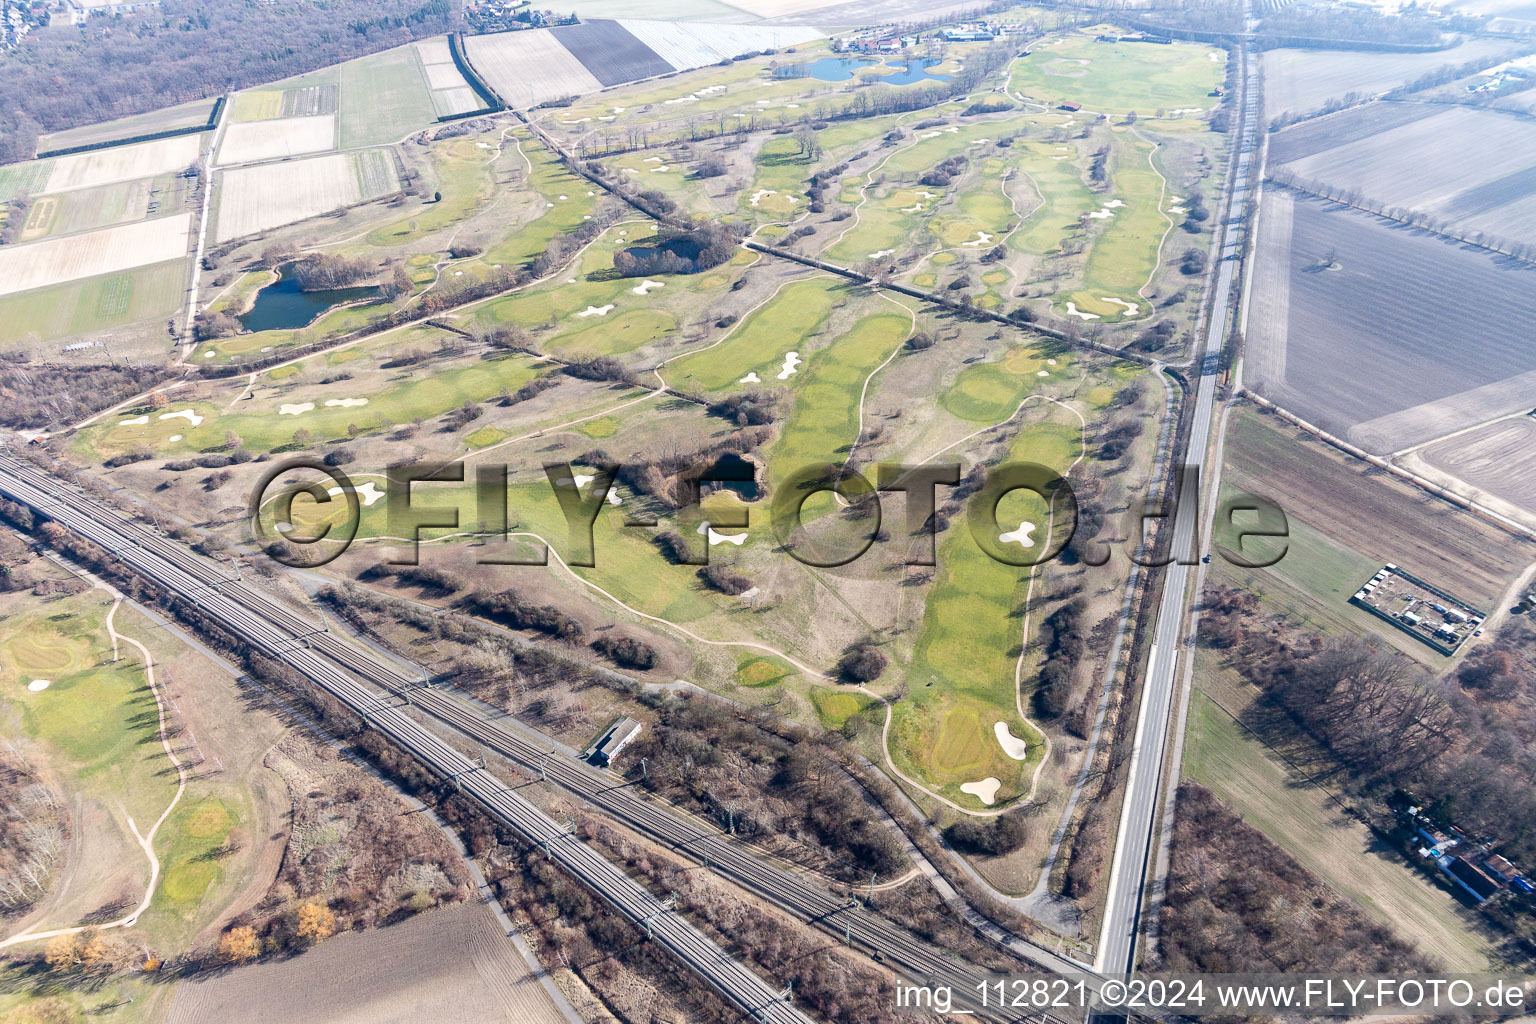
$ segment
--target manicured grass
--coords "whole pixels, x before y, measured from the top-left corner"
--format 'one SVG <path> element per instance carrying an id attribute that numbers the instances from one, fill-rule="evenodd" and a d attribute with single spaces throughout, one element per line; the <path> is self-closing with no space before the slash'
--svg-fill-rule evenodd
<path id="1" fill-rule="evenodd" d="M 1013 66 L 1009 89 L 1053 108 L 1065 100 L 1081 103 L 1085 114 L 1102 112 L 1122 115 L 1132 111 L 1144 116 L 1182 108 L 1207 108 L 1217 101 L 1208 94 L 1223 81 L 1226 55 L 1219 62 L 1209 59 L 1213 48 L 1206 44 L 1176 43 L 1168 45 L 1098 42 L 1087 34 L 1062 36 L 1060 43 L 1045 42 L 1034 46 L 1030 55 L 1019 59 Z"/>
<path id="2" fill-rule="evenodd" d="M 740 654 L 738 658 L 735 680 L 739 685 L 755 688 L 766 687 L 778 684 L 797 675 L 797 670 L 782 660 L 771 656 Z"/>
<path id="3" fill-rule="evenodd" d="M 789 381 L 794 387 L 794 403 L 781 434 L 768 453 L 770 476 L 780 479 L 803 467 L 841 461 L 859 434 L 859 404 L 865 380 L 911 334 L 912 320 L 901 313 L 883 313 L 864 317 L 824 349 L 802 354 L 807 363 Z"/>
<path id="4" fill-rule="evenodd" d="M 1138 291 L 1147 284 L 1157 264 L 1160 244 L 1173 223 L 1161 212 L 1163 182 L 1151 163 L 1152 147 L 1127 132 L 1117 132 L 1113 146 L 1112 187 L 1105 200 L 1119 199 L 1124 205 L 1113 209 L 1088 250 L 1084 271 L 1084 288 L 1060 300 L 1074 300 L 1076 308 L 1112 319 L 1131 315 L 1124 306 L 1106 301 L 1105 297 L 1124 299 L 1141 307 L 1135 316 L 1145 317 L 1150 310 Z"/>
<path id="5" fill-rule="evenodd" d="M 369 245 L 388 247 L 397 246 L 447 227 L 463 219 L 491 194 L 493 188 L 489 162 L 492 153 L 475 145 L 479 141 L 494 146 L 499 133 L 492 132 L 481 136 L 468 136 L 433 145 L 431 151 L 436 177 L 433 189 L 442 193 L 442 201 L 420 204 L 412 215 L 374 229 L 365 238 Z"/>
<path id="6" fill-rule="evenodd" d="M 525 187 L 537 192 L 546 205 L 545 212 L 487 249 L 483 261 L 490 264 L 513 265 L 531 260 L 543 252 L 555 237 L 570 234 L 595 210 L 596 202 L 591 184 L 567 170 L 550 150 L 536 142 L 526 130 L 521 128 L 508 134 L 507 147 L 515 138 L 532 166 Z M 502 166 L 527 168 L 514 154 L 503 158 Z M 482 161 L 489 155 L 483 150 L 478 150 Z M 485 141 L 495 142 L 494 134 Z"/>
<path id="7" fill-rule="evenodd" d="M 751 187 L 739 192 L 739 207 L 744 214 L 760 218 L 781 219 L 805 212 L 808 201 L 804 193 L 813 166 L 801 153 L 794 139 L 788 136 L 771 138 L 762 147 L 754 161 L 755 173 Z M 754 196 L 759 196 L 755 206 L 751 201 Z M 772 191 L 771 196 L 758 194 Z"/>
<path id="8" fill-rule="evenodd" d="M 1002 192 L 1001 183 L 996 176 L 984 176 L 959 196 L 954 206 L 947 208 L 935 218 L 935 232 L 944 246 L 963 246 L 984 252 L 998 242 L 1011 226 L 1013 215 L 1011 204 Z M 981 245 L 966 244 L 981 241 L 981 234 L 989 236 Z"/>
<path id="9" fill-rule="evenodd" d="M 1073 361 L 1065 350 L 1043 345 L 1011 350 L 1001 361 L 974 364 L 961 370 L 950 387 L 939 396 L 940 404 L 949 412 L 965 420 L 987 423 L 999 422 L 1011 414 L 1023 399 L 1037 390 L 1040 384 L 1056 379 L 1071 369 Z"/>
<path id="10" fill-rule="evenodd" d="M 531 360 L 516 354 L 418 377 L 409 374 L 393 379 L 385 390 L 366 395 L 366 406 L 327 407 L 317 401 L 316 408 L 294 415 L 280 415 L 277 406 L 307 401 L 296 395 L 275 399 L 262 411 L 226 413 L 215 403 L 172 404 L 167 411 L 191 408 L 205 420 L 195 428 L 184 418 L 161 420 L 158 413 L 149 414 L 149 423 L 124 425 L 123 420 L 138 416 L 118 417 L 83 431 L 77 443 L 88 446 L 99 455 L 115 453 L 144 442 L 162 454 L 197 451 L 222 445 L 225 431 L 233 430 L 251 451 L 262 452 L 289 443 L 294 432 L 302 428 L 321 441 L 345 437 L 352 423 L 365 430 L 440 415 L 468 401 L 481 402 L 496 396 L 504 387 L 515 391 L 535 374 Z M 178 443 L 167 440 L 176 433 L 184 436 Z"/>
<path id="11" fill-rule="evenodd" d="M 974 541 L 964 519 L 955 522 L 941 540 L 939 569 L 928 591 L 925 615 L 908 675 L 909 698 L 895 706 L 892 754 L 904 771 L 926 780 L 962 806 L 983 807 L 977 798 L 960 792 L 957 785 L 990 777 L 999 778 L 998 804 L 1021 795 L 1045 747 L 1039 733 L 1017 718 L 1014 673 L 1021 642 L 1022 618 L 1020 606 L 1031 569 L 994 562 Z M 1065 471 L 1080 451 L 1077 425 L 1037 422 L 1021 431 L 1013 447 L 1013 456 Z M 998 508 L 998 524 L 1008 528 L 1025 519 L 1038 525 L 1036 551 L 1046 541 L 1044 500 L 1018 492 L 1008 495 Z M 1005 754 L 991 732 L 996 721 L 1002 721 L 1029 745 L 1026 761 L 1014 761 Z"/>
<path id="12" fill-rule="evenodd" d="M 415 46 L 405 46 L 370 55 L 341 65 L 339 102 L 340 144 L 343 149 L 394 143 L 412 131 L 434 124 L 436 113 Z"/>
<path id="13" fill-rule="evenodd" d="M 823 686 L 813 686 L 810 690 L 810 697 L 819 719 L 826 728 L 834 730 L 841 729 L 851 715 L 866 713 L 878 707 L 880 702 L 861 694 L 844 690 L 836 690 Z"/>
<path id="14" fill-rule="evenodd" d="M 1019 252 L 1030 254 L 1048 254 L 1059 250 L 1064 239 L 1076 230 L 1079 218 L 1088 211 L 1097 208 L 1096 196 L 1082 183 L 1077 151 L 1072 144 L 1065 142 L 1016 142 L 1012 148 L 1017 155 L 1019 172 L 1027 176 L 1035 196 L 1024 224 L 1009 237 L 1009 245 Z"/>
<path id="15" fill-rule="evenodd" d="M 662 372 L 672 386 L 685 388 L 692 384 L 712 391 L 736 384 L 749 372 L 756 372 L 764 385 L 773 386 L 789 351 L 804 351 L 806 340 L 824 324 L 839 298 L 844 285 L 831 277 L 820 277 L 787 285 L 764 305 L 736 326 L 725 340 L 714 347 L 671 363 Z"/>
<path id="16" fill-rule="evenodd" d="M 44 341 L 91 333 L 172 314 L 181 307 L 188 269 L 185 261 L 179 260 L 106 276 L 0 297 L 0 343 L 35 340 Z"/>

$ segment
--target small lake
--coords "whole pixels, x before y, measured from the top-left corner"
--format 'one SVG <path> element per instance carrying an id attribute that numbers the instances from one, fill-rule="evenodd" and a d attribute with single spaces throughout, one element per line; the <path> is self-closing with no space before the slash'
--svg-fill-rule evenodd
<path id="1" fill-rule="evenodd" d="M 846 57 L 824 57 L 813 62 L 779 67 L 773 72 L 777 78 L 813 78 L 823 81 L 834 82 L 851 80 L 858 70 L 875 66 L 880 62 L 872 58 Z M 888 69 L 902 68 L 875 76 L 870 76 L 871 80 L 894 85 L 903 85 L 926 81 L 949 81 L 951 76 L 929 74 L 927 69 L 941 62 L 941 58 L 912 58 L 898 64 L 885 64 Z"/>
<path id="2" fill-rule="evenodd" d="M 320 291 L 301 291 L 296 280 L 290 276 L 291 263 L 281 268 L 279 280 L 262 288 L 257 294 L 251 309 L 236 318 L 250 332 L 299 329 L 307 326 L 330 309 L 340 304 L 378 297 L 379 289 L 374 286 L 353 287 Z"/>

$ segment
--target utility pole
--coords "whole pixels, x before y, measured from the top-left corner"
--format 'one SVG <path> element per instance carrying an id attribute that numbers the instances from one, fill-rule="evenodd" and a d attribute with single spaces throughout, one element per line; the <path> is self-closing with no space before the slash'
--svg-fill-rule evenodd
<path id="1" fill-rule="evenodd" d="M 647 759 L 643 757 L 640 759 L 640 763 L 642 770 L 642 781 L 648 781 L 647 764 Z"/>
<path id="2" fill-rule="evenodd" d="M 868 899 L 871 903 L 873 901 L 873 897 L 875 881 L 877 877 L 877 872 L 872 872 L 869 885 L 869 895 Z"/>

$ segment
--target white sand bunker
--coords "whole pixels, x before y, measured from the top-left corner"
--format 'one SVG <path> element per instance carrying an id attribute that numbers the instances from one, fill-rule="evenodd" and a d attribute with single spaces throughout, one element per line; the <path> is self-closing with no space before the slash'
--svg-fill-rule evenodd
<path id="1" fill-rule="evenodd" d="M 1000 780 L 994 777 L 988 777 L 980 781 L 961 784 L 959 788 L 963 792 L 976 797 L 984 804 L 989 805 L 993 804 L 997 792 L 1001 785 Z"/>
<path id="2" fill-rule="evenodd" d="M 184 439 L 184 435 L 177 434 L 169 437 L 167 442 L 178 442 Z"/>
<path id="3" fill-rule="evenodd" d="M 347 398 L 345 399 L 332 399 L 324 401 L 324 405 L 328 407 L 341 407 L 346 408 L 364 406 L 368 404 L 368 399 L 364 398 Z"/>
<path id="4" fill-rule="evenodd" d="M 670 170 L 670 166 L 665 164 L 651 169 L 653 173 L 660 172 L 665 172 Z"/>
<path id="5" fill-rule="evenodd" d="M 1047 364 L 1051 366 L 1057 365 L 1057 360 L 1053 358 L 1049 358 L 1051 359 L 1047 359 Z"/>
<path id="6" fill-rule="evenodd" d="M 567 201 L 569 197 L 566 195 L 560 195 L 557 197 L 558 201 Z"/>
<path id="7" fill-rule="evenodd" d="M 755 207 L 759 205 L 760 201 L 768 196 L 775 194 L 775 190 L 759 189 L 754 194 L 749 201 L 749 205 Z"/>
<path id="8" fill-rule="evenodd" d="M 920 197 L 926 199 L 936 198 L 937 194 L 924 190 L 920 190 L 915 193 Z"/>
<path id="9" fill-rule="evenodd" d="M 1114 217 L 1114 213 L 1106 207 L 1096 211 L 1090 211 L 1087 216 L 1093 219 L 1106 219 Z"/>
<path id="10" fill-rule="evenodd" d="M 595 479 L 595 475 L 578 473 L 571 477 L 564 477 L 557 479 L 556 484 L 559 486 L 581 488 Z"/>
<path id="11" fill-rule="evenodd" d="M 278 412 L 279 415 L 298 415 L 308 411 L 313 410 L 315 406 L 313 402 L 306 402 L 302 403 L 290 403 L 281 405 Z"/>
<path id="12" fill-rule="evenodd" d="M 977 231 L 978 238 L 961 244 L 967 247 L 977 247 L 988 244 L 992 241 L 993 236 L 983 231 Z"/>
<path id="13" fill-rule="evenodd" d="M 1068 300 L 1066 310 L 1068 314 L 1079 318 L 1086 321 L 1091 320 L 1096 320 L 1101 318 L 1099 314 L 1095 314 L 1078 310 L 1074 302 Z"/>
<path id="14" fill-rule="evenodd" d="M 882 249 L 868 254 L 868 259 L 879 259 L 894 253 L 894 249 Z"/>
<path id="15" fill-rule="evenodd" d="M 1118 199 L 1112 199 L 1107 201 L 1104 205 L 1106 209 L 1115 209 L 1125 206 L 1124 202 Z"/>
<path id="16" fill-rule="evenodd" d="M 998 539 L 1003 543 L 1017 543 L 1027 549 L 1035 546 L 1032 534 L 1037 525 L 1025 520 L 1016 530 L 1000 534 Z"/>
<path id="17" fill-rule="evenodd" d="M 163 414 L 158 417 L 159 420 L 164 420 L 180 418 L 185 419 L 191 423 L 194 427 L 199 426 L 205 418 L 189 409 L 185 409 Z"/>
<path id="18" fill-rule="evenodd" d="M 622 500 L 616 490 L 610 487 L 606 495 L 606 500 L 609 505 L 613 506 L 617 506 L 621 504 Z"/>
<path id="19" fill-rule="evenodd" d="M 206 359 L 213 358 L 217 353 L 213 350 L 209 350 L 202 353 L 202 358 Z"/>
<path id="20" fill-rule="evenodd" d="M 739 379 L 738 383 L 760 383 L 761 381 L 760 377 L 754 372 L 750 372 L 742 378 Z"/>
<path id="21" fill-rule="evenodd" d="M 120 422 L 119 426 L 129 426 L 144 425 L 148 423 L 148 415 L 141 415 L 136 417 L 125 419 Z"/>
<path id="22" fill-rule="evenodd" d="M 1139 311 L 1139 305 L 1125 300 L 1110 296 L 1101 296 L 1099 300 L 1121 306 L 1126 310 L 1126 315 L 1135 316 Z"/>
<path id="23" fill-rule="evenodd" d="M 1207 56 L 1210 61 L 1214 63 L 1221 63 L 1225 57 L 1224 51 L 1219 51 L 1213 50 L 1208 52 Z"/>
<path id="24" fill-rule="evenodd" d="M 1007 756 L 1018 761 L 1025 761 L 1028 748 L 1025 741 L 1013 735 L 1007 723 L 999 721 L 994 724 L 994 732 L 997 739 Z"/>
<path id="25" fill-rule="evenodd" d="M 359 500 L 363 506 L 369 507 L 385 495 L 379 491 L 373 481 L 368 481 L 354 488 Z M 338 487 L 328 489 L 328 494 L 334 497 L 342 494 L 342 488 Z"/>
<path id="26" fill-rule="evenodd" d="M 901 212 L 920 212 L 923 208 L 922 203 L 917 203 L 912 206 L 904 208 L 901 208 Z"/>
<path id="27" fill-rule="evenodd" d="M 650 290 L 664 288 L 664 283 L 647 279 L 631 290 L 635 294 L 645 296 Z"/>
<path id="28" fill-rule="evenodd" d="M 777 379 L 782 380 L 786 380 L 791 376 L 798 372 L 798 368 L 803 362 L 797 351 L 791 351 L 786 354 L 782 371 L 777 375 Z"/>
<path id="29" fill-rule="evenodd" d="M 1188 114 L 1198 114 L 1203 112 L 1203 108 L 1176 108 L 1170 111 L 1171 116 L 1180 116 Z"/>
<path id="30" fill-rule="evenodd" d="M 1049 371 L 1045 370 L 1037 371 L 1037 376 L 1041 377 L 1045 377 L 1049 376 Z"/>
<path id="31" fill-rule="evenodd" d="M 723 542 L 727 542 L 739 547 L 744 543 L 748 535 L 744 533 L 736 535 L 727 535 L 716 532 L 708 521 L 703 521 L 696 532 L 707 536 L 709 545 L 713 546 Z"/>
<path id="32" fill-rule="evenodd" d="M 28 690 L 34 692 L 39 692 L 48 688 L 51 684 L 51 680 L 45 679 L 32 679 L 28 685 Z"/>
<path id="33" fill-rule="evenodd" d="M 589 305 L 586 309 L 575 314 L 577 317 L 604 316 L 608 314 L 615 306 L 612 304 L 608 304 L 598 307 Z"/>
<path id="34" fill-rule="evenodd" d="M 662 157 L 652 156 L 645 158 L 644 162 L 649 163 L 662 163 Z"/>

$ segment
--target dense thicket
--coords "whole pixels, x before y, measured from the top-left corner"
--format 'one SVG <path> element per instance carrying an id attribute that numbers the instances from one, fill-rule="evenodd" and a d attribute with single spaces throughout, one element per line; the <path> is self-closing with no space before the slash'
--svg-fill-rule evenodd
<path id="1" fill-rule="evenodd" d="M 166 374 L 165 368 L 146 364 L 76 365 L 33 362 L 20 358 L 8 357 L 0 360 L 0 426 L 24 429 L 55 427 L 72 422 L 143 392 Z"/>
<path id="2" fill-rule="evenodd" d="M 1423 972 L 1432 966 L 1424 957 L 1329 888 L 1257 830 L 1248 825 L 1204 787 L 1186 782 L 1179 791 L 1166 901 L 1161 912 L 1161 950 L 1169 970 L 1224 973 L 1254 971 L 1382 973 Z"/>
<path id="3" fill-rule="evenodd" d="M 128 16 L 94 17 L 79 27 L 57 23 L 0 59 L 0 162 L 31 158 L 40 131 L 55 131 L 161 108 L 295 75 L 451 30 L 458 19 L 452 0 L 322 0 L 316 3 L 229 3 L 212 0 L 166 0 L 157 8 L 144 7 Z"/>

